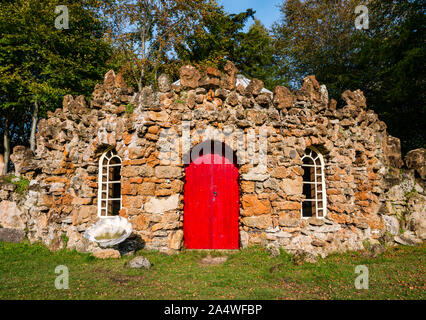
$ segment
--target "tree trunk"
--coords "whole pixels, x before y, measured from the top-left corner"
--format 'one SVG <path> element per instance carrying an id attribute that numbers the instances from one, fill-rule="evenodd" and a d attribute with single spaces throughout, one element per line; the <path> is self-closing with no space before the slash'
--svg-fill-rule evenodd
<path id="1" fill-rule="evenodd" d="M 4 141 L 3 143 L 4 147 L 4 163 L 3 174 L 6 175 L 8 171 L 8 167 L 10 155 L 10 140 L 8 130 L 9 132 L 9 121 L 6 117 L 5 122 L 4 133 L 3 137 Z"/>
<path id="2" fill-rule="evenodd" d="M 33 153 L 35 152 L 36 146 L 36 139 L 35 134 L 36 136 L 36 129 L 38 121 L 38 112 L 39 108 L 37 100 L 37 98 L 34 103 L 34 109 L 32 117 L 32 122 L 30 140 L 30 148 Z"/>

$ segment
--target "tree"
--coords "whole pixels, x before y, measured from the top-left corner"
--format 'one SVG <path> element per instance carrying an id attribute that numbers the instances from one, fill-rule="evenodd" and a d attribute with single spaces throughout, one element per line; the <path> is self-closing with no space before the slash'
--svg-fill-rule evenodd
<path id="1" fill-rule="evenodd" d="M 391 134 L 401 138 L 403 153 L 412 149 L 426 146 L 426 108 L 425 104 L 426 98 L 424 89 L 426 85 L 425 77 L 426 43 L 425 39 L 426 29 L 425 2 L 420 0 L 406 1 L 376 1 L 369 3 L 370 12 L 374 15 L 371 20 L 369 32 L 359 37 L 362 47 L 357 58 L 357 63 L 364 76 L 361 84 L 365 91 L 369 104 L 381 117 L 388 125 Z"/>
<path id="2" fill-rule="evenodd" d="M 203 62 L 215 65 L 222 63 L 226 59 L 231 60 L 236 64 L 235 57 L 238 47 L 244 36 L 243 30 L 249 18 L 254 18 L 255 13 L 251 8 L 238 14 L 227 14 L 222 6 L 217 6 L 214 10 L 208 11 L 203 15 L 200 28 L 195 29 L 189 35 L 185 37 L 184 41 L 176 46 L 176 50 L 178 54 L 179 59 L 190 62 Z"/>
<path id="3" fill-rule="evenodd" d="M 236 53 L 234 57 L 237 67 L 247 76 L 251 78 L 257 78 L 262 80 L 267 88 L 271 90 L 278 85 L 286 85 L 288 82 L 286 67 L 287 68 L 286 64 L 282 64 L 277 55 L 274 40 L 267 29 L 265 27 L 259 20 L 255 19 L 255 22 L 250 27 L 247 33 L 244 34 L 239 46 L 236 49 Z"/>
<path id="4" fill-rule="evenodd" d="M 282 64 L 288 65 L 291 78 L 291 83 L 294 87 L 297 80 L 309 74 L 315 74 L 319 81 L 326 84 L 332 97 L 338 100 L 343 90 L 360 88 L 364 92 L 369 107 L 375 110 L 388 125 L 388 131 L 402 140 L 403 153 L 412 148 L 425 146 L 425 142 L 424 71 L 424 64 L 419 62 L 425 60 L 425 10 L 423 2 L 419 0 L 402 1 L 392 0 L 379 1 L 375 0 L 368 1 L 370 27 L 366 30 L 357 30 L 355 26 L 356 13 L 355 9 L 360 3 L 355 0 L 308 0 L 304 1 L 288 0 L 281 5 L 282 19 L 272 26 L 276 44 Z"/>
<path id="5" fill-rule="evenodd" d="M 255 11 L 249 9 L 238 14 L 227 14 L 222 6 L 219 6 L 208 12 L 203 16 L 201 28 L 194 30 L 176 50 L 180 60 L 192 63 L 204 65 L 212 65 L 220 68 L 225 64 L 227 60 L 234 62 L 239 71 L 250 78 L 256 77 L 264 81 L 266 86 L 271 88 L 275 85 L 283 82 L 276 64 L 274 44 L 273 40 L 267 29 L 262 25 L 260 21 L 254 18 Z M 248 32 L 244 32 L 244 28 L 250 19 L 254 19 L 254 24 L 251 25 Z"/>
<path id="6" fill-rule="evenodd" d="M 69 93 L 75 95 L 83 94 L 89 96 L 93 90 L 94 84 L 101 79 L 108 69 L 107 61 L 112 53 L 111 47 L 103 38 L 103 26 L 93 11 L 94 2 L 87 0 L 82 1 L 70 0 L 61 2 L 69 9 L 69 29 L 55 29 L 55 22 L 56 17 L 55 10 L 57 2 L 52 0 L 20 0 L 16 1 L 1 1 L 0 6 L 0 32 L 2 36 L 0 40 L 0 115 L 4 126 L 2 131 L 4 138 L 3 147 L 5 154 L 5 161 L 9 160 L 10 144 L 30 144 L 33 150 L 35 146 L 35 135 L 38 118 L 46 115 L 47 111 L 53 110 L 60 105 L 63 95 Z"/>
<path id="7" fill-rule="evenodd" d="M 304 1 L 294 0 L 284 1 L 281 7 L 282 16 L 280 22 L 273 24 L 273 31 L 276 42 L 277 53 L 282 61 L 288 65 L 288 69 L 291 76 L 291 85 L 295 87 L 300 79 L 309 74 L 315 74 L 320 80 L 326 84 L 331 95 L 335 97 L 345 90 L 352 87 L 357 78 L 357 69 L 353 60 L 354 54 L 359 47 L 352 35 L 357 31 L 354 24 L 355 18 L 355 8 L 360 2 L 356 0 L 343 1 L 339 0 L 308 0 Z"/>
<path id="8" fill-rule="evenodd" d="M 200 19 L 204 14 L 217 5 L 214 0 L 110 0 L 99 4 L 99 11 L 106 17 L 105 21 L 109 24 L 108 35 L 117 50 L 116 57 L 121 65 L 123 73 L 131 78 L 141 91 L 144 84 L 155 82 L 158 73 L 170 67 L 169 62 L 175 60 L 174 51 L 174 46 L 178 45 L 188 33 L 200 27 Z"/>

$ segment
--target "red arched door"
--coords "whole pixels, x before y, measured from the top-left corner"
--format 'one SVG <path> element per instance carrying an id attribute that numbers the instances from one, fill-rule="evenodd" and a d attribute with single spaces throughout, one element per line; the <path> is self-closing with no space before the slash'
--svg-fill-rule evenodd
<path id="1" fill-rule="evenodd" d="M 232 161 L 223 156 L 216 154 L 207 154 L 197 157 L 186 169 L 186 180 L 184 198 L 184 242 L 187 249 L 239 249 L 239 200 L 238 169 Z"/>

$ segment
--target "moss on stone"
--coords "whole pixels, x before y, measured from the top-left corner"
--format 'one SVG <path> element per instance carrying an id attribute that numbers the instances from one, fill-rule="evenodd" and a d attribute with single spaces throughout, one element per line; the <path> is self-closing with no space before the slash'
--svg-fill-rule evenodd
<path id="1" fill-rule="evenodd" d="M 117 232 L 112 234 L 110 233 L 106 233 L 95 237 L 96 240 L 106 240 L 117 239 L 124 235 L 125 233 L 125 231 L 120 231 L 122 232 Z"/>

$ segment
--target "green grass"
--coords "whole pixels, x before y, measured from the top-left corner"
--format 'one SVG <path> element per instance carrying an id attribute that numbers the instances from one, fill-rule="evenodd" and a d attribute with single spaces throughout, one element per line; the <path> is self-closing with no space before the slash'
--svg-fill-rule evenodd
<path id="1" fill-rule="evenodd" d="M 138 255 L 146 256 L 152 263 L 151 269 L 129 269 L 124 266 L 132 257 L 126 257 L 115 260 L 99 260 L 90 255 L 67 250 L 52 253 L 41 245 L 27 243 L 13 244 L 0 241 L 0 299 L 425 299 L 425 246 L 391 248 L 377 258 L 365 258 L 361 252 L 351 252 L 343 254 L 334 254 L 314 264 L 293 265 L 291 256 L 284 252 L 278 257 L 272 258 L 267 251 L 259 247 L 250 247 L 234 254 L 214 252 L 214 256 L 225 254 L 229 256 L 228 260 L 221 265 L 204 266 L 199 264 L 200 259 L 206 256 L 207 252 L 184 251 L 177 255 L 167 256 L 157 252 L 139 251 Z M 354 272 L 355 266 L 363 264 L 369 268 L 369 290 L 357 290 L 354 285 L 355 278 L 359 275 Z M 66 265 L 69 269 L 69 290 L 55 290 L 54 281 L 58 275 L 54 272 L 57 265 Z"/>

